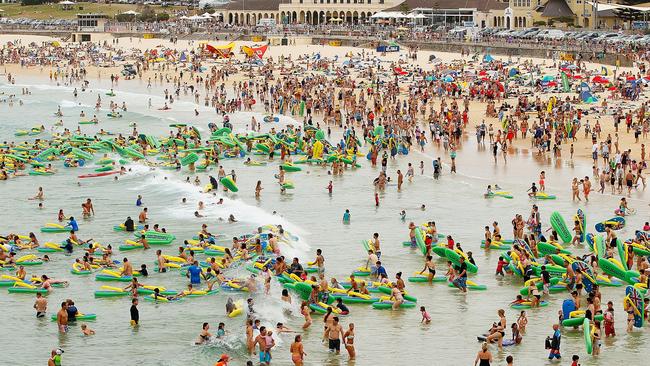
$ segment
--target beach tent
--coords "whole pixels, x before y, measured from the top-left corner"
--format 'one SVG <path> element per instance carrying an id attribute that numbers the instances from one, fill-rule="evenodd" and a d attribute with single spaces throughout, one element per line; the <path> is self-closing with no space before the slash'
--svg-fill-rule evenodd
<path id="1" fill-rule="evenodd" d="M 393 69 L 393 73 L 396 75 L 400 75 L 400 76 L 409 74 L 400 67 L 396 67 Z"/>
<path id="2" fill-rule="evenodd" d="M 547 75 L 542 78 L 543 83 L 544 82 L 548 82 L 556 80 L 555 79 L 555 77 L 551 75 Z"/>
<path id="3" fill-rule="evenodd" d="M 261 60 L 263 57 L 265 53 L 268 48 L 268 44 L 260 47 L 254 47 L 242 46 L 241 50 L 247 55 L 247 57 L 259 59 Z"/>
<path id="4" fill-rule="evenodd" d="M 597 102 L 597 99 L 588 91 L 582 91 L 580 94 L 580 99 L 585 103 L 592 103 Z"/>
<path id="5" fill-rule="evenodd" d="M 489 54 L 485 54 L 483 58 L 483 62 L 490 62 L 494 61 L 494 58 Z"/>
<path id="6" fill-rule="evenodd" d="M 578 90 L 580 92 L 591 92 L 591 88 L 586 82 L 582 82 L 579 87 Z"/>
<path id="7" fill-rule="evenodd" d="M 179 59 L 180 62 L 185 62 L 187 61 L 187 57 L 185 53 L 186 52 L 182 52 Z"/>
<path id="8" fill-rule="evenodd" d="M 441 79 L 445 82 L 453 82 L 454 80 L 454 78 L 450 75 L 448 75 Z"/>
<path id="9" fill-rule="evenodd" d="M 606 84 L 610 83 L 608 79 L 603 77 L 599 75 L 597 76 L 595 76 L 592 80 L 593 83 Z"/>
<path id="10" fill-rule="evenodd" d="M 519 74 L 519 70 L 515 68 L 511 68 L 509 71 L 509 77 L 513 77 Z"/>
<path id="11" fill-rule="evenodd" d="M 228 44 L 223 46 L 212 46 L 208 44 L 205 45 L 205 49 L 221 58 L 229 58 L 232 50 L 234 48 L 235 44 L 232 42 Z"/>

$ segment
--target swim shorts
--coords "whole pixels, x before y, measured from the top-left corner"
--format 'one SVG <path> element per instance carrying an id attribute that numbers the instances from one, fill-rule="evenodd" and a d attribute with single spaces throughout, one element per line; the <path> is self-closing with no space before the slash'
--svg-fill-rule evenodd
<path id="1" fill-rule="evenodd" d="M 333 350 L 340 351 L 340 339 L 333 339 L 335 340 L 330 339 L 329 342 L 329 350 Z"/>
<path id="2" fill-rule="evenodd" d="M 37 318 L 41 318 L 45 317 L 45 312 L 37 312 L 36 315 Z"/>
<path id="3" fill-rule="evenodd" d="M 455 285 L 456 284 L 461 288 L 466 288 L 466 277 L 458 277 L 458 278 L 454 280 Z"/>
<path id="4" fill-rule="evenodd" d="M 559 352 L 551 351 L 548 357 L 549 360 L 551 360 L 555 358 L 557 359 L 561 359 L 561 356 Z"/>
<path id="5" fill-rule="evenodd" d="M 270 355 L 268 355 L 268 353 L 264 351 L 260 351 L 259 356 L 260 363 L 264 363 L 269 362 L 270 360 Z M 268 361 L 267 360 L 268 357 Z"/>

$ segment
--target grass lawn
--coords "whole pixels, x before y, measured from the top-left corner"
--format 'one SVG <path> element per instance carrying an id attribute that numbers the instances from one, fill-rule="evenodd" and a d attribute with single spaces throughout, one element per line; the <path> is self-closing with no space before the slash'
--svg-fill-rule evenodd
<path id="1" fill-rule="evenodd" d="M 0 13 L 3 17 L 14 18 L 45 19 L 76 19 L 76 14 L 81 13 L 101 13 L 111 16 L 131 10 L 142 12 L 142 5 L 130 4 L 108 4 L 86 3 L 78 3 L 72 6 L 71 10 L 63 10 L 60 4 L 49 4 L 26 6 L 19 4 L 0 4 L 0 9 L 4 11 Z M 165 12 L 172 14 L 174 10 L 184 9 L 184 7 L 171 7 L 152 6 L 157 14 Z"/>

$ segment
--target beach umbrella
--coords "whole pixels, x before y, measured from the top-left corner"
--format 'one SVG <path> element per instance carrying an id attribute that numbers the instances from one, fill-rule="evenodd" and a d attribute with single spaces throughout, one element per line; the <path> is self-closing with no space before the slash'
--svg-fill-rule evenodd
<path id="1" fill-rule="evenodd" d="M 453 82 L 454 80 L 454 78 L 452 76 L 448 75 L 446 76 L 442 79 L 445 82 Z"/>

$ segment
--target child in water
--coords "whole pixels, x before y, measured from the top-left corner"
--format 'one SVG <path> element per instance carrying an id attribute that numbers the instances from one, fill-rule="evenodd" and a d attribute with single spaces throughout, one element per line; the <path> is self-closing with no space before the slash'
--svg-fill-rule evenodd
<path id="1" fill-rule="evenodd" d="M 402 221 L 405 221 L 406 215 L 405 209 L 404 211 L 403 209 L 400 213 L 400 217 Z"/>
<path id="2" fill-rule="evenodd" d="M 350 221 L 350 213 L 349 209 L 346 209 L 343 215 L 343 223 L 349 223 Z"/>
<path id="3" fill-rule="evenodd" d="M 421 323 L 429 324 L 431 322 L 431 318 L 423 305 L 422 307 L 421 305 L 420 310 L 422 317 Z"/>

